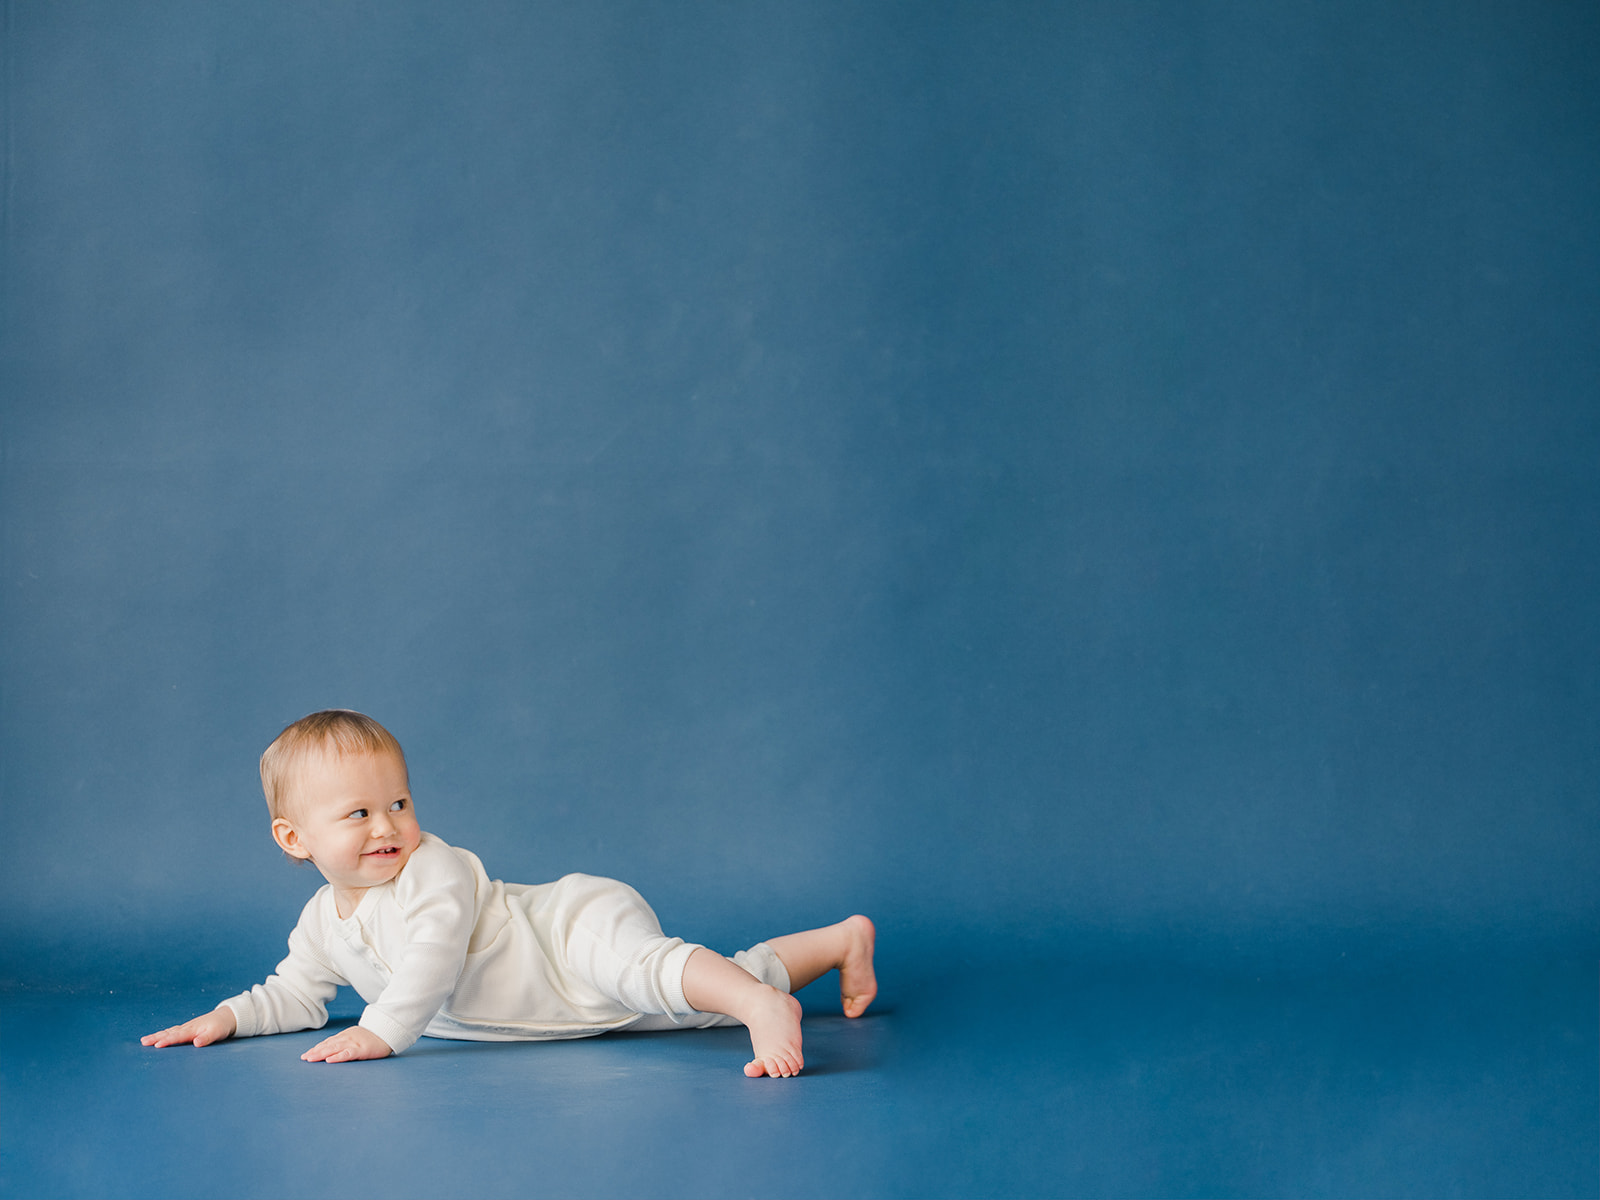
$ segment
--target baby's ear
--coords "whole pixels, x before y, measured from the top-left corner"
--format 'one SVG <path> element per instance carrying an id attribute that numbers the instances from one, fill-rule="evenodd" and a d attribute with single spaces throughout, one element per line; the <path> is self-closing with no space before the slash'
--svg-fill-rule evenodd
<path id="1" fill-rule="evenodd" d="M 308 859 L 311 853 L 301 842 L 297 832 L 291 822 L 284 818 L 275 818 L 272 824 L 272 831 L 274 839 L 284 852 L 298 859 Z"/>

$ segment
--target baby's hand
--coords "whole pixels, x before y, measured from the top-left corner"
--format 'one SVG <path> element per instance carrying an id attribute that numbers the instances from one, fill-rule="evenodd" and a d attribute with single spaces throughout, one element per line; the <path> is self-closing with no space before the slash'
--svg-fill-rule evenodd
<path id="1" fill-rule="evenodd" d="M 322 1061 L 333 1063 L 382 1058 L 392 1054 L 390 1046 L 375 1034 L 357 1024 L 323 1040 L 301 1056 L 304 1061 L 313 1062 Z"/>
<path id="2" fill-rule="evenodd" d="M 237 1030 L 236 1019 L 231 1009 L 220 1005 L 216 1010 L 179 1025 L 142 1037 L 141 1042 L 144 1046 L 163 1047 L 172 1045 L 193 1043 L 197 1048 L 231 1037 Z"/>

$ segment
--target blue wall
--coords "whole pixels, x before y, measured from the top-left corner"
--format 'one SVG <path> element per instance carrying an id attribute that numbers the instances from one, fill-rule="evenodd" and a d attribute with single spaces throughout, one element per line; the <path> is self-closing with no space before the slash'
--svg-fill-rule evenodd
<path id="1" fill-rule="evenodd" d="M 20 3 L 6 4 L 4 290 L 0 329 L 0 797 L 12 852 L 0 880 L 6 960 L 17 973 L 261 973 L 317 878 L 286 866 L 268 840 L 254 759 L 283 723 L 330 704 L 370 711 L 406 743 L 424 824 L 518 881 L 589 869 L 635 882 L 678 932 L 734 942 L 867 907 L 908 944 L 954 929 L 964 945 L 1102 934 L 1284 943 L 1363 931 L 1590 936 L 1600 909 L 1600 226 L 1600 20 L 1592 6 L 1557 3 L 786 4 Z"/>

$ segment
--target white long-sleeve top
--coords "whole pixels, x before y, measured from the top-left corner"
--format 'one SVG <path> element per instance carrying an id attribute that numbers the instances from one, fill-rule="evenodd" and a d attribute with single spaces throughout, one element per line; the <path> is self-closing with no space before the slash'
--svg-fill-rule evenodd
<path id="1" fill-rule="evenodd" d="M 696 947 L 662 935 L 649 907 L 626 885 L 592 876 L 571 875 L 553 883 L 525 886 L 490 880 L 477 856 L 426 833 L 395 880 L 368 889 L 349 918 L 339 918 L 331 885 L 325 885 L 310 899 L 289 939 L 289 954 L 265 982 L 224 1002 L 235 1013 L 238 1037 L 322 1027 L 338 985 L 351 985 L 368 1004 L 359 1023 L 401 1053 L 421 1035 L 472 1040 L 533 1040 L 582 1037 L 622 1028 L 637 1021 L 641 1012 L 693 1014 L 681 991 L 682 964 Z M 635 1006 L 626 1006 L 572 969 L 573 962 L 614 953 L 593 930 L 620 930 L 648 950 L 645 975 L 632 965 L 629 985 Z"/>

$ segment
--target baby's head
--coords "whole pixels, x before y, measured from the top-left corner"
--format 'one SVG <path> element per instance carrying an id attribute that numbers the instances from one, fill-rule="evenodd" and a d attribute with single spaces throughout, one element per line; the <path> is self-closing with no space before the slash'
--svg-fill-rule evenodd
<path id="1" fill-rule="evenodd" d="M 365 715 L 351 710 L 331 709 L 310 714 L 288 725 L 267 748 L 260 759 L 260 776 L 270 816 L 275 821 L 286 817 L 308 761 L 354 754 L 390 755 L 396 760 L 402 773 L 406 772 L 405 756 L 399 743 L 380 723 Z"/>
<path id="2" fill-rule="evenodd" d="M 412 806 L 404 754 L 395 737 L 370 717 L 348 710 L 328 710 L 308 715 L 285 728 L 262 755 L 259 769 L 276 842 L 292 857 L 313 862 L 336 888 L 363 889 L 395 877 L 419 842 L 420 834 Z"/>

